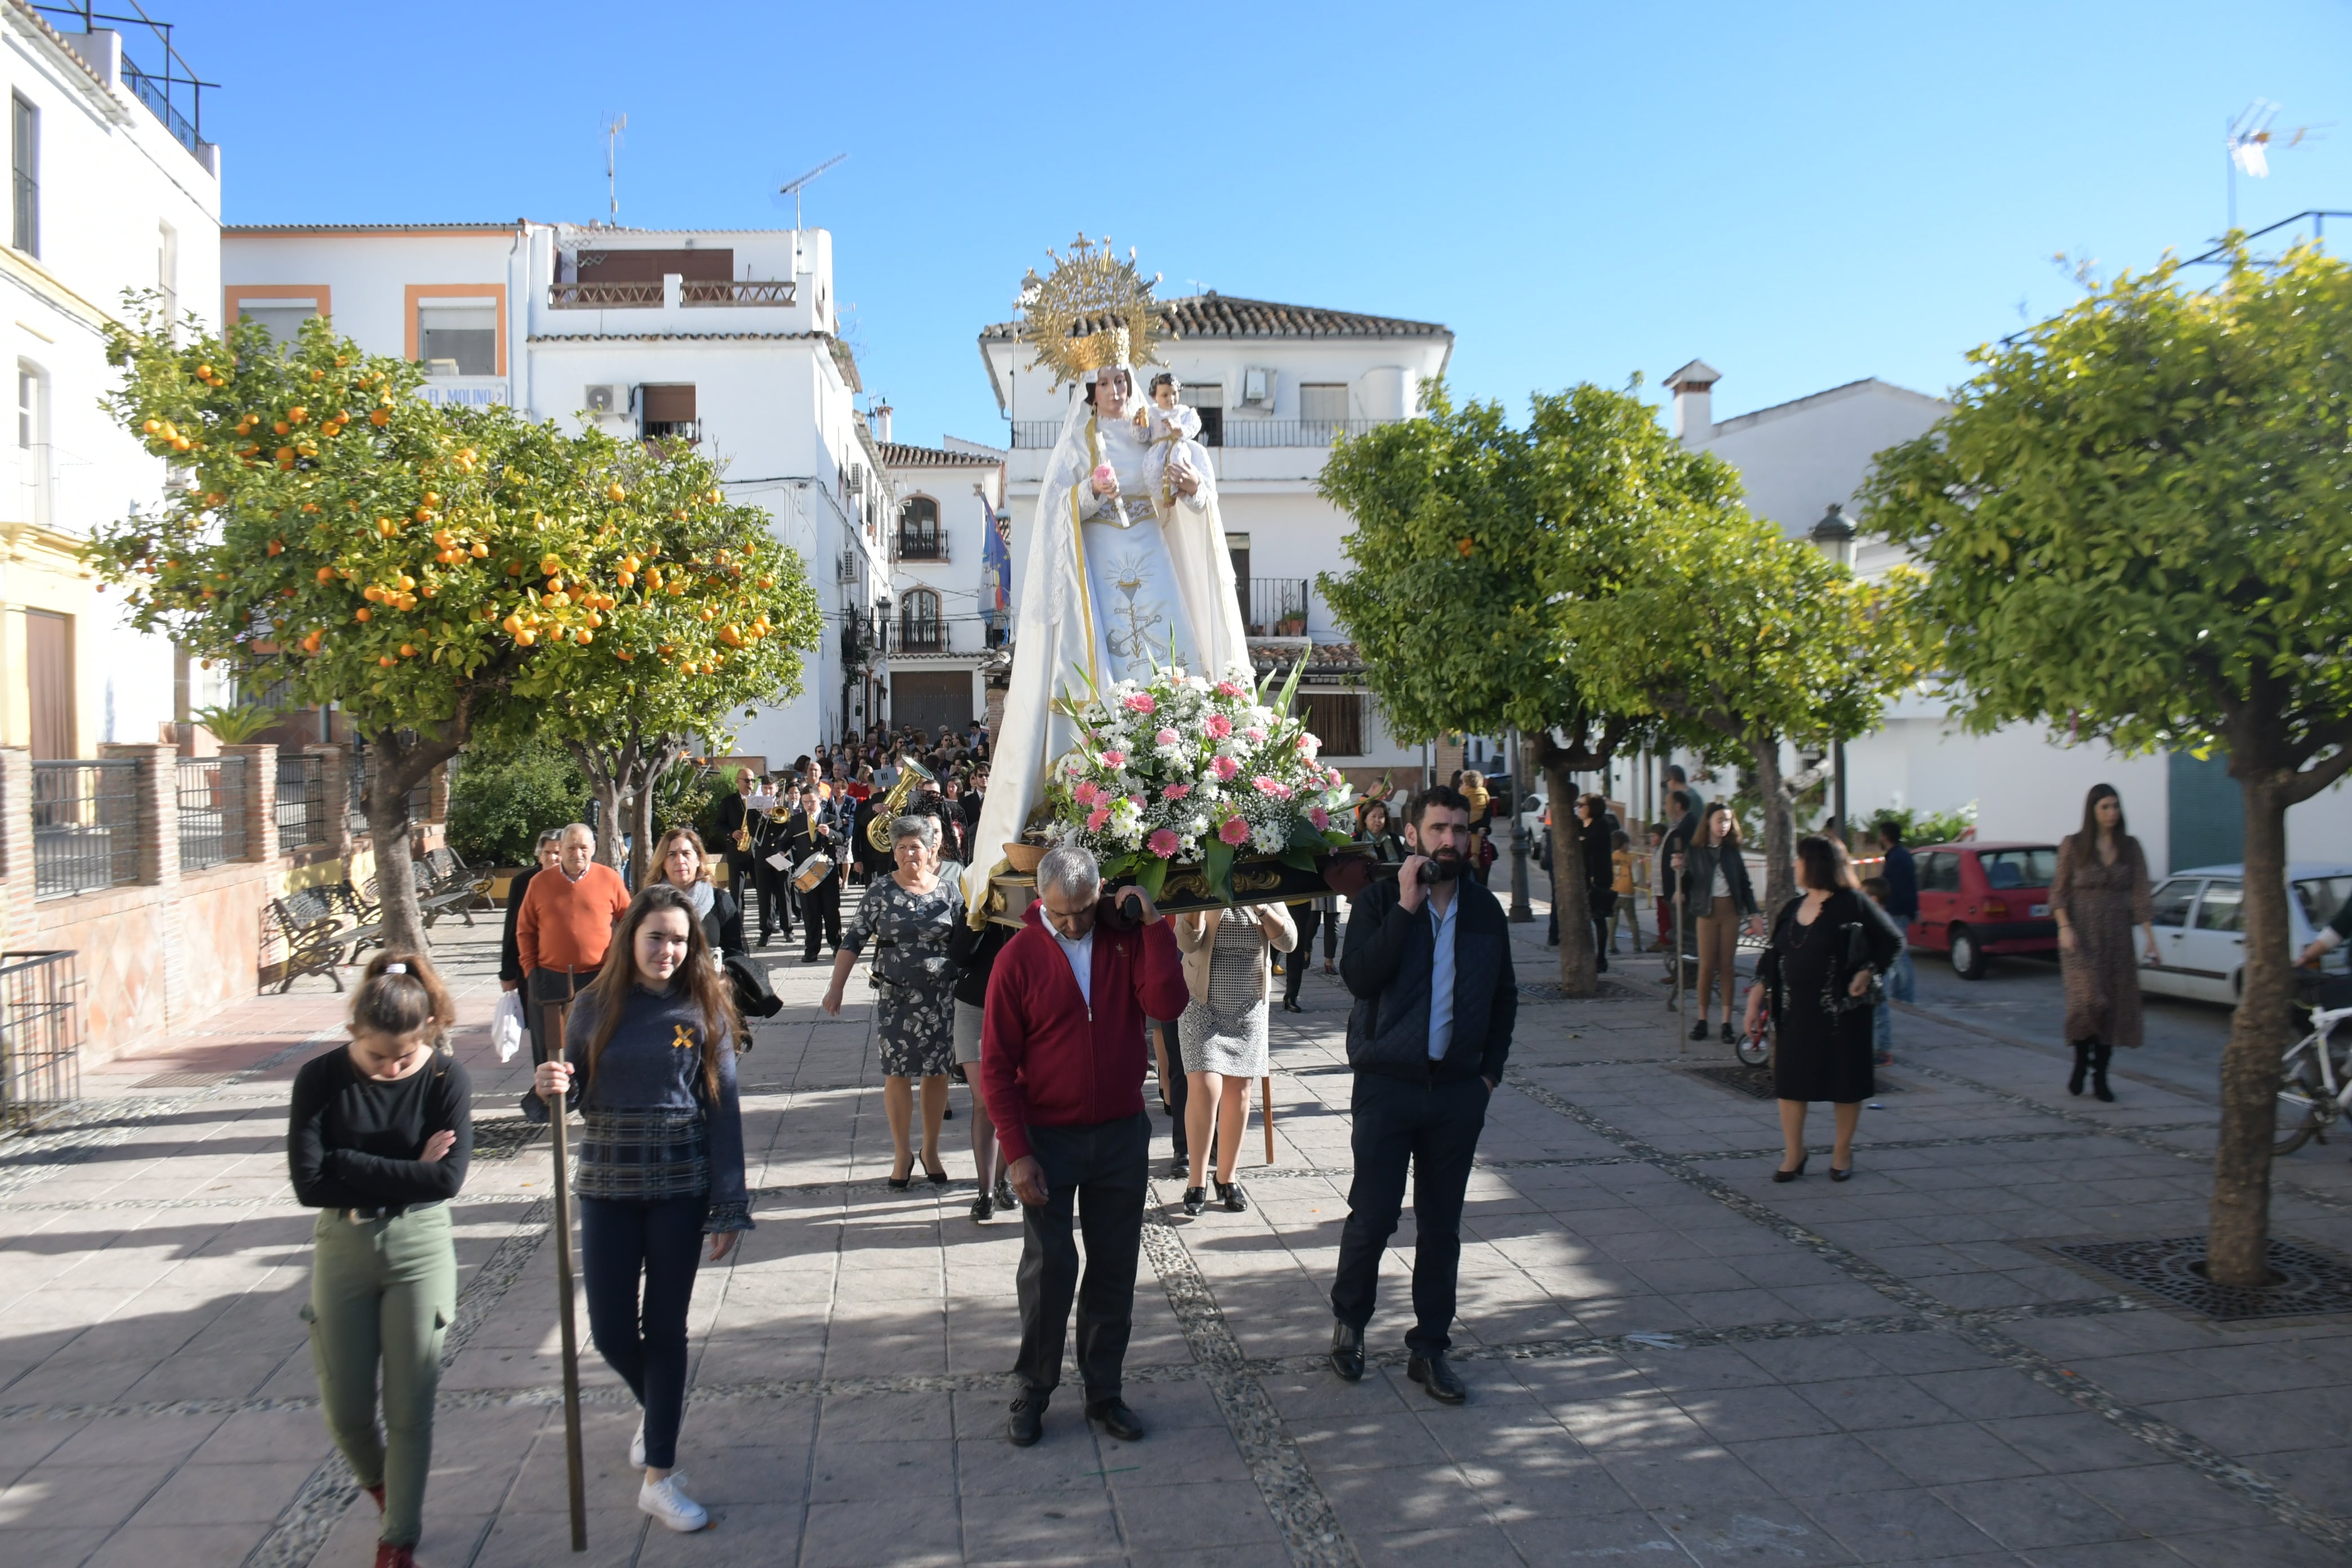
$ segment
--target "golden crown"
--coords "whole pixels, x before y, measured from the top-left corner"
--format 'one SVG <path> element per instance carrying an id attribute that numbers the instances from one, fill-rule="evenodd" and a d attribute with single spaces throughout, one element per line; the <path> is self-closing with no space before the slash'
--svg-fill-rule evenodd
<path id="1" fill-rule="evenodd" d="M 1151 289 L 1160 279 L 1142 279 L 1131 248 L 1124 260 L 1113 253 L 1108 237 L 1090 243 L 1081 231 L 1066 257 L 1046 250 L 1055 266 L 1042 279 L 1033 268 L 1023 280 L 1019 302 L 1023 316 L 1019 336 L 1035 350 L 1034 364 L 1053 371 L 1055 386 L 1081 381 L 1087 373 L 1113 366 L 1152 363 L 1162 323 Z"/>

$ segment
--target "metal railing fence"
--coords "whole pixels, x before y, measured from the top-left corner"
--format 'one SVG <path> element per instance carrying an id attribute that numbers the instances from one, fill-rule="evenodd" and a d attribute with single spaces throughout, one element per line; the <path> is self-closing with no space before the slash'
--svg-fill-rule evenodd
<path id="1" fill-rule="evenodd" d="M 181 869 L 193 871 L 247 858 L 247 849 L 246 826 L 249 760 L 238 755 L 176 761 L 176 786 Z"/>
<path id="2" fill-rule="evenodd" d="M 0 1125 L 21 1126 L 79 1098 L 79 1058 L 83 1026 L 80 982 L 72 951 L 0 952 Z"/>
<path id="3" fill-rule="evenodd" d="M 33 797 L 31 801 L 36 898 L 65 897 L 138 881 L 140 851 L 137 804 L 138 763 L 129 760 L 85 761 L 36 761 L 32 764 Z"/>
<path id="4" fill-rule="evenodd" d="M 324 758 L 312 755 L 279 755 L 275 813 L 280 847 L 289 850 L 326 843 L 329 837 L 324 781 Z"/>

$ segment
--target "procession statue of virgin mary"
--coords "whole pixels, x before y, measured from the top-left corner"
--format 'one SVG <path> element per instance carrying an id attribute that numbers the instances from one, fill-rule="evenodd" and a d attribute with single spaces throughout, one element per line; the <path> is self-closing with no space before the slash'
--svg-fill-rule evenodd
<path id="1" fill-rule="evenodd" d="M 1154 433 L 1146 427 L 1142 365 L 1151 363 L 1160 309 L 1132 262 L 1113 257 L 1107 238 L 1092 248 L 1082 236 L 1048 278 L 1024 280 L 1022 339 L 1072 392 L 1072 401 L 1043 478 L 1029 542 L 1006 700 L 992 747 L 991 776 L 966 888 L 967 907 L 982 919 L 992 869 L 1002 869 L 1002 844 L 1017 839 L 1044 795 L 1051 767 L 1078 738 L 1072 720 L 1053 707 L 1058 698 L 1086 699 L 1124 679 L 1143 679 L 1166 666 L 1213 679 L 1250 672 L 1249 656 L 1214 482 L 1202 449 L 1178 436 L 1161 463 L 1150 463 Z"/>

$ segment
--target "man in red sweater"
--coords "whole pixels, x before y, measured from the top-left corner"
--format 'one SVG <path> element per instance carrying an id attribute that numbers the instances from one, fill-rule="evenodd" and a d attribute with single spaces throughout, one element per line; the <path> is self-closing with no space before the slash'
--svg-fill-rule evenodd
<path id="1" fill-rule="evenodd" d="M 593 862 L 595 840 L 592 828 L 576 823 L 562 830 L 554 873 L 532 876 L 515 922 L 517 952 L 525 977 L 525 993 L 536 1062 L 560 1058 L 563 1043 L 551 1026 L 551 1008 L 566 1005 L 593 982 L 605 956 L 615 924 L 632 901 L 626 886 L 614 869 Z"/>
<path id="2" fill-rule="evenodd" d="M 1066 845 L 1045 855 L 1035 876 L 1040 900 L 994 963 L 985 1005 L 981 1067 L 984 1097 L 1024 1214 L 1024 1245 L 1017 1279 L 1023 1333 L 1006 1433 L 1016 1447 L 1038 1442 L 1044 1412 L 1060 1374 L 1074 1296 L 1086 1415 L 1115 1438 L 1138 1441 L 1144 1429 L 1121 1395 L 1148 1176 L 1150 1124 L 1143 1105 L 1146 1017 L 1176 1017 L 1190 999 L 1171 930 L 1141 889 L 1127 887 L 1115 905 L 1102 901 L 1100 872 L 1090 852 Z M 1074 1203 L 1087 1251 L 1083 1283 L 1073 1230 Z"/>

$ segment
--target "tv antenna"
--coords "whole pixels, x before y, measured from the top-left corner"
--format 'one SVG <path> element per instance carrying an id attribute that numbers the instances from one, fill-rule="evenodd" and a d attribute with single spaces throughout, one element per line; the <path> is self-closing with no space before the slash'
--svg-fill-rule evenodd
<path id="1" fill-rule="evenodd" d="M 2301 126 L 2281 132 L 2273 129 L 2282 106 L 2271 100 L 2257 99 L 2225 125 L 2228 189 L 2227 204 L 2228 231 L 2237 229 L 2236 188 L 2239 174 L 2256 179 L 2268 177 L 2270 151 L 2289 149 L 2317 136 L 2319 126 Z"/>
<path id="2" fill-rule="evenodd" d="M 779 196 L 790 196 L 793 203 L 795 232 L 801 229 L 801 195 L 805 187 L 824 173 L 845 160 L 849 153 L 845 153 L 832 157 L 798 177 L 784 184 L 778 192 Z"/>
<path id="3" fill-rule="evenodd" d="M 604 122 L 604 132 L 607 142 L 607 169 L 610 226 L 616 227 L 618 212 L 615 156 L 617 144 L 627 124 L 625 113 L 607 117 Z"/>

